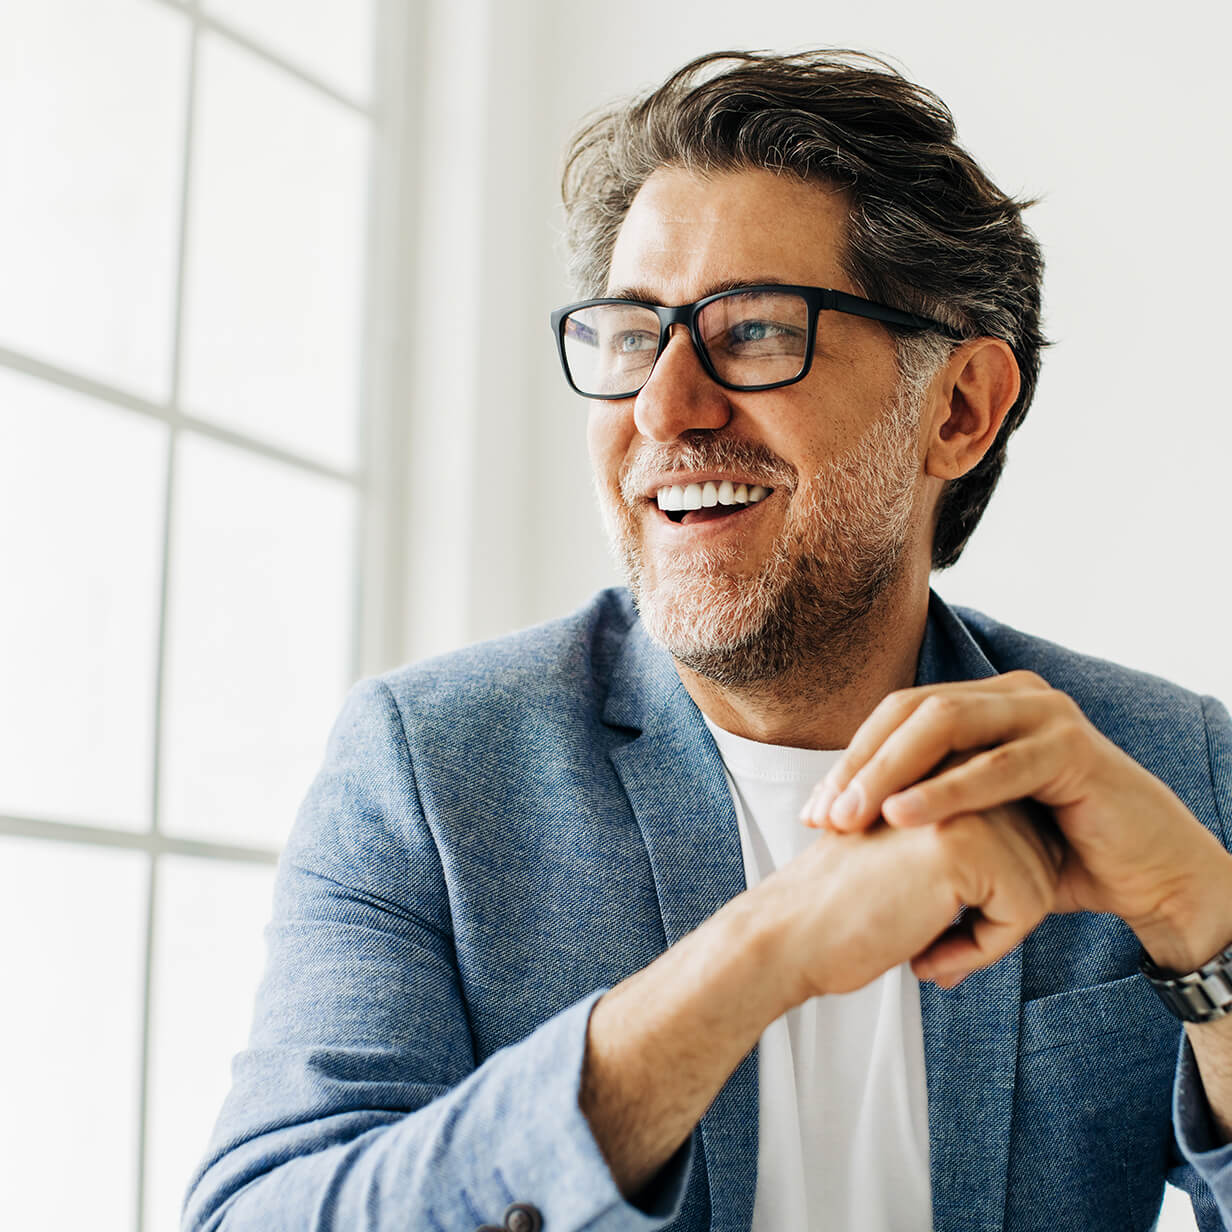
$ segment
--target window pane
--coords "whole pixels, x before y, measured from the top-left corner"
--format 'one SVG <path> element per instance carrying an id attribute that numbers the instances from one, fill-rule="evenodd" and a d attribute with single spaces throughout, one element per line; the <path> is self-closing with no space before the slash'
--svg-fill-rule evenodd
<path id="1" fill-rule="evenodd" d="M 173 528 L 162 762 L 162 820 L 167 832 L 254 845 L 280 845 L 323 754 L 325 740 L 349 682 L 353 588 L 351 567 L 354 495 L 350 487 L 187 434 L 179 442 Z"/>
<path id="2" fill-rule="evenodd" d="M 136 829 L 148 825 L 167 429 L 158 423 L 0 368 L 0 571 L 7 597 L 0 605 L 0 746 L 4 751 L 0 788 L 0 811 Z"/>
<path id="3" fill-rule="evenodd" d="M 340 466 L 352 465 L 356 454 L 361 293 L 368 138 L 367 122 L 246 52 L 207 35 L 201 42 L 197 139 L 189 230 L 183 400 L 191 412 Z"/>
<path id="4" fill-rule="evenodd" d="M 0 1055 L 6 1060 L 0 1114 L 0 1156 L 4 1175 L 3 1225 L 15 1229 L 88 1229 L 92 1232 L 130 1232 L 134 1226 L 146 882 L 146 857 L 137 853 L 79 849 L 59 843 L 0 838 L 0 936 L 4 936 L 4 1013 L 0 1014 Z"/>
<path id="5" fill-rule="evenodd" d="M 357 100 L 366 101 L 371 91 L 371 62 L 373 54 L 373 5 L 371 0 L 208 0 L 207 11 L 244 35 Z"/>
<path id="6" fill-rule="evenodd" d="M 165 856 L 160 862 L 157 900 L 151 1055 L 151 1105 L 148 1135 L 146 1228 L 171 1230 L 179 1226 L 179 1214 L 190 1176 L 203 1157 L 209 1136 L 230 1084 L 230 1059 L 245 1046 L 256 989 L 264 962 L 263 929 L 270 915 L 274 869 Z"/>
<path id="7" fill-rule="evenodd" d="M 168 395 L 187 73 L 188 23 L 183 16 L 161 5 L 135 0 L 26 0 L 0 5 L 0 335 L 0 343 L 161 401 Z"/>

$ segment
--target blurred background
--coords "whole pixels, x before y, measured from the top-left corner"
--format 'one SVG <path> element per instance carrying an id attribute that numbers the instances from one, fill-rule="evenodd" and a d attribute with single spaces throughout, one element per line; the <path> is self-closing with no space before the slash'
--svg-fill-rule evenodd
<path id="1" fill-rule="evenodd" d="M 582 404 L 564 389 L 547 326 L 548 311 L 571 297 L 562 273 L 556 188 L 563 142 L 585 111 L 657 81 L 690 56 L 722 47 L 849 46 L 883 53 L 951 104 L 964 142 L 1006 190 L 1043 197 L 1029 215 L 1048 256 L 1047 327 L 1056 344 L 998 493 L 962 563 L 934 580 L 941 595 L 1054 639 L 1232 700 L 1226 629 L 1230 581 L 1226 305 L 1232 260 L 1222 220 L 1229 191 L 1226 5 L 1194 3 L 1136 23 L 1123 6 L 1038 1 L 1028 9 L 874 0 L 855 6 L 678 0 L 668 7 L 523 0 L 2 0 L 0 13 L 0 903 L 5 1012 L 0 1017 L 0 1208 L 12 1228 L 170 1232 L 246 1035 L 275 863 L 346 689 L 357 677 L 566 612 L 614 577 L 591 503 Z M 1185 1200 L 1168 1201 L 1162 1227 L 1194 1227 Z"/>

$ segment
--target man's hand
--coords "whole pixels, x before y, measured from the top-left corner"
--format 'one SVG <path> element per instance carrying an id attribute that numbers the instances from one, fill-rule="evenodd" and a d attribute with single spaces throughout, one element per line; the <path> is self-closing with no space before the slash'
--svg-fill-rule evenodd
<path id="1" fill-rule="evenodd" d="M 1031 799 L 1049 808 L 1066 843 L 1054 910 L 1112 912 L 1127 922 L 1160 965 L 1187 970 L 1208 958 L 1230 939 L 1225 910 L 1213 921 L 1207 907 L 1230 898 L 1232 858 L 1168 788 L 1093 727 L 1073 700 L 1031 672 L 1019 671 L 988 679 L 908 689 L 890 694 L 871 714 L 801 814 L 806 823 L 847 833 L 864 830 L 881 818 L 896 830 L 926 826 L 1016 800 Z"/>
<path id="2" fill-rule="evenodd" d="M 942 825 L 902 830 L 879 824 L 860 834 L 826 834 L 749 892 L 763 925 L 775 932 L 774 959 L 786 978 L 792 1006 L 816 995 L 848 992 L 863 986 L 900 963 L 910 960 L 918 976 L 948 985 L 1008 954 L 1053 908 L 1062 858 L 1061 847 L 1021 804 L 1008 804 L 950 818 Z"/>
<path id="3" fill-rule="evenodd" d="M 599 997 L 590 1017 L 579 1102 L 621 1193 L 632 1199 L 680 1147 L 730 1074 L 772 1021 L 814 995 L 852 991 L 911 958 L 918 974 L 945 983 L 993 962 L 1014 947 L 1052 907 L 1060 852 L 1019 804 L 954 818 L 939 826 L 900 831 L 882 825 L 856 835 L 825 834 L 762 882 L 740 894 L 645 968 Z"/>

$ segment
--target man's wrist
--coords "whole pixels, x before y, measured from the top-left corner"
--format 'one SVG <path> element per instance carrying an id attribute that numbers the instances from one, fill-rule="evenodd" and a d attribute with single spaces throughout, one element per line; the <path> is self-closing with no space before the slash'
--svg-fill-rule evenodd
<path id="1" fill-rule="evenodd" d="M 1167 973 L 1186 974 L 1208 962 L 1232 943 L 1232 855 L 1220 849 L 1216 858 L 1207 861 L 1176 888 L 1149 920 L 1129 922 L 1152 963 Z"/>
<path id="2" fill-rule="evenodd" d="M 760 885 L 747 890 L 729 901 L 713 918 L 714 927 L 724 929 L 728 934 L 732 951 L 739 953 L 746 970 L 745 986 L 756 1005 L 755 1017 L 762 1029 L 808 997 L 799 987 L 799 971 L 783 961 L 791 952 L 785 941 L 769 899 L 760 895 Z"/>

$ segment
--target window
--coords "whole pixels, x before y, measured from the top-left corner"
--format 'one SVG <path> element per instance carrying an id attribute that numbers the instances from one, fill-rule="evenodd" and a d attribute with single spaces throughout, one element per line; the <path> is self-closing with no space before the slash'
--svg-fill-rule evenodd
<path id="1" fill-rule="evenodd" d="M 17 0 L 0 8 L 0 573 L 7 587 L 0 614 L 0 923 L 8 942 L 0 1051 L 11 1063 L 0 1133 L 12 1226 L 170 1229 L 229 1082 L 229 1058 L 243 1046 L 263 955 L 258 939 L 268 915 L 274 863 L 349 683 L 402 657 L 385 597 L 402 590 L 389 568 L 398 512 L 388 502 L 398 461 L 389 407 L 375 397 L 369 341 L 380 281 L 368 276 L 394 245 L 371 220 L 393 214 L 379 199 L 394 185 L 394 107 L 407 6 L 359 0 Z"/>

